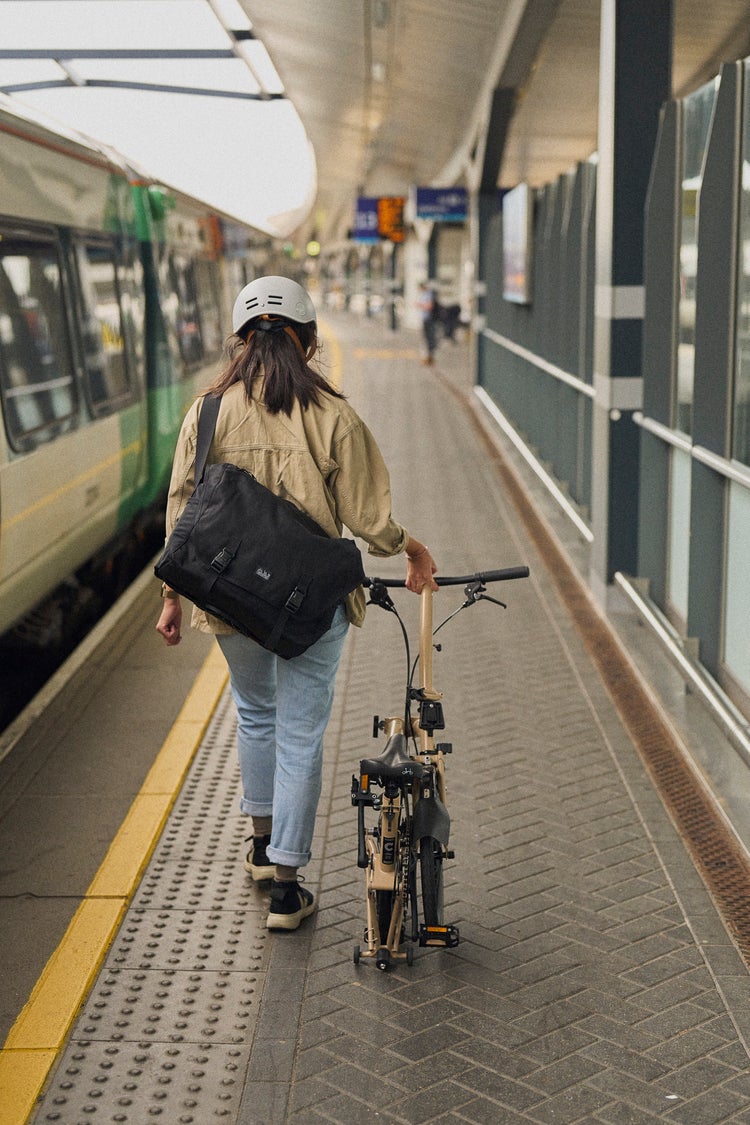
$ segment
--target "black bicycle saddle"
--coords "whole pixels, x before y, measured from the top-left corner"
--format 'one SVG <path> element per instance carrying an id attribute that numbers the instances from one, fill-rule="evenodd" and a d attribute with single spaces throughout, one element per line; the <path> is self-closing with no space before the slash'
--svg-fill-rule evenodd
<path id="1" fill-rule="evenodd" d="M 424 774 L 426 767 L 410 758 L 408 750 L 406 737 L 402 734 L 394 734 L 388 740 L 382 754 L 375 758 L 360 760 L 360 773 L 375 778 L 385 779 L 420 778 Z"/>

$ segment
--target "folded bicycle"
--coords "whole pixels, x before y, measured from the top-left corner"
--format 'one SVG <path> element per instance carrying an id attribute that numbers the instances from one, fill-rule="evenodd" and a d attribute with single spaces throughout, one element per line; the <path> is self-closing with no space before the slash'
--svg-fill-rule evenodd
<path id="1" fill-rule="evenodd" d="M 506 604 L 486 594 L 487 584 L 528 577 L 529 569 L 524 566 L 460 576 L 435 576 L 438 586 L 464 585 L 465 600 L 433 631 L 433 591 L 426 586 L 421 593 L 418 655 L 412 664 L 408 631 L 388 591 L 406 586 L 404 580 L 368 578 L 369 603 L 394 614 L 399 621 L 406 651 L 407 680 L 404 710 L 400 715 L 373 719 L 373 737 L 384 731 L 387 745 L 379 756 L 360 760 L 359 774 L 352 777 L 351 799 L 358 812 L 358 866 L 365 871 L 366 909 L 364 944 L 354 946 L 355 965 L 363 958 L 373 958 L 378 969 L 386 971 L 397 961 L 413 962 L 415 945 L 453 948 L 459 943 L 458 927 L 443 921 L 443 863 L 455 855 L 449 848 L 450 819 L 447 807 L 445 758 L 453 751 L 450 743 L 434 741 L 435 732 L 445 729 L 442 695 L 433 685 L 433 636 L 462 610 L 484 600 L 505 608 Z M 419 668 L 419 685 L 414 683 Z"/>

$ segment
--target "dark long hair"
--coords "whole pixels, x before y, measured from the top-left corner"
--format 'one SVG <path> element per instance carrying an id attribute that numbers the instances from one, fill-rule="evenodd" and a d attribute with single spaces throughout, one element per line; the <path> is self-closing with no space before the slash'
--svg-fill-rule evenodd
<path id="1" fill-rule="evenodd" d="M 227 348 L 230 363 L 205 392 L 219 396 L 235 383 L 242 382 L 249 401 L 257 384 L 261 384 L 265 408 L 272 414 L 283 413 L 290 416 L 296 400 L 304 410 L 312 403 L 319 405 L 322 393 L 338 398 L 346 397 L 330 384 L 321 373 L 311 367 L 310 362 L 317 348 L 315 324 L 296 324 L 281 318 L 267 318 L 263 317 L 249 322 L 238 335 L 230 338 Z M 261 319 L 265 322 L 262 330 L 258 327 Z"/>

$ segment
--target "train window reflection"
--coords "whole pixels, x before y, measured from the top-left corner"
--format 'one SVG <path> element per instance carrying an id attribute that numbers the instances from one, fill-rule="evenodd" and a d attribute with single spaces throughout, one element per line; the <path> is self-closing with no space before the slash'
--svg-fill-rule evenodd
<path id="1" fill-rule="evenodd" d="M 113 247 L 106 243 L 87 241 L 75 246 L 75 259 L 78 285 L 77 289 L 78 317 L 87 387 L 91 408 L 96 415 L 106 414 L 122 406 L 132 395 L 132 382 L 122 321 L 121 306 Z"/>
<path id="2" fill-rule="evenodd" d="M 75 427 L 77 419 L 77 399 L 65 322 L 60 264 L 55 243 L 35 236 L 3 231 L 0 235 L 0 390 L 8 439 L 16 451 L 25 452 Z"/>

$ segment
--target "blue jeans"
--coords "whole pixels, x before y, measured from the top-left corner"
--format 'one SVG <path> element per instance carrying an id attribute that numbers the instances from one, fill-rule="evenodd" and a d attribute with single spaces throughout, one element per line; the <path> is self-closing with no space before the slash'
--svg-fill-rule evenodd
<path id="1" fill-rule="evenodd" d="M 321 791 L 323 740 L 333 702 L 334 682 L 348 628 L 344 607 L 339 605 L 330 630 L 303 654 L 288 661 L 276 656 L 242 634 L 220 635 L 216 638 L 229 667 L 231 689 L 238 715 L 238 752 L 243 794 L 240 803 L 241 811 L 252 816 L 273 816 L 271 842 L 266 852 L 272 863 L 298 868 L 309 862 L 317 807 Z"/>

